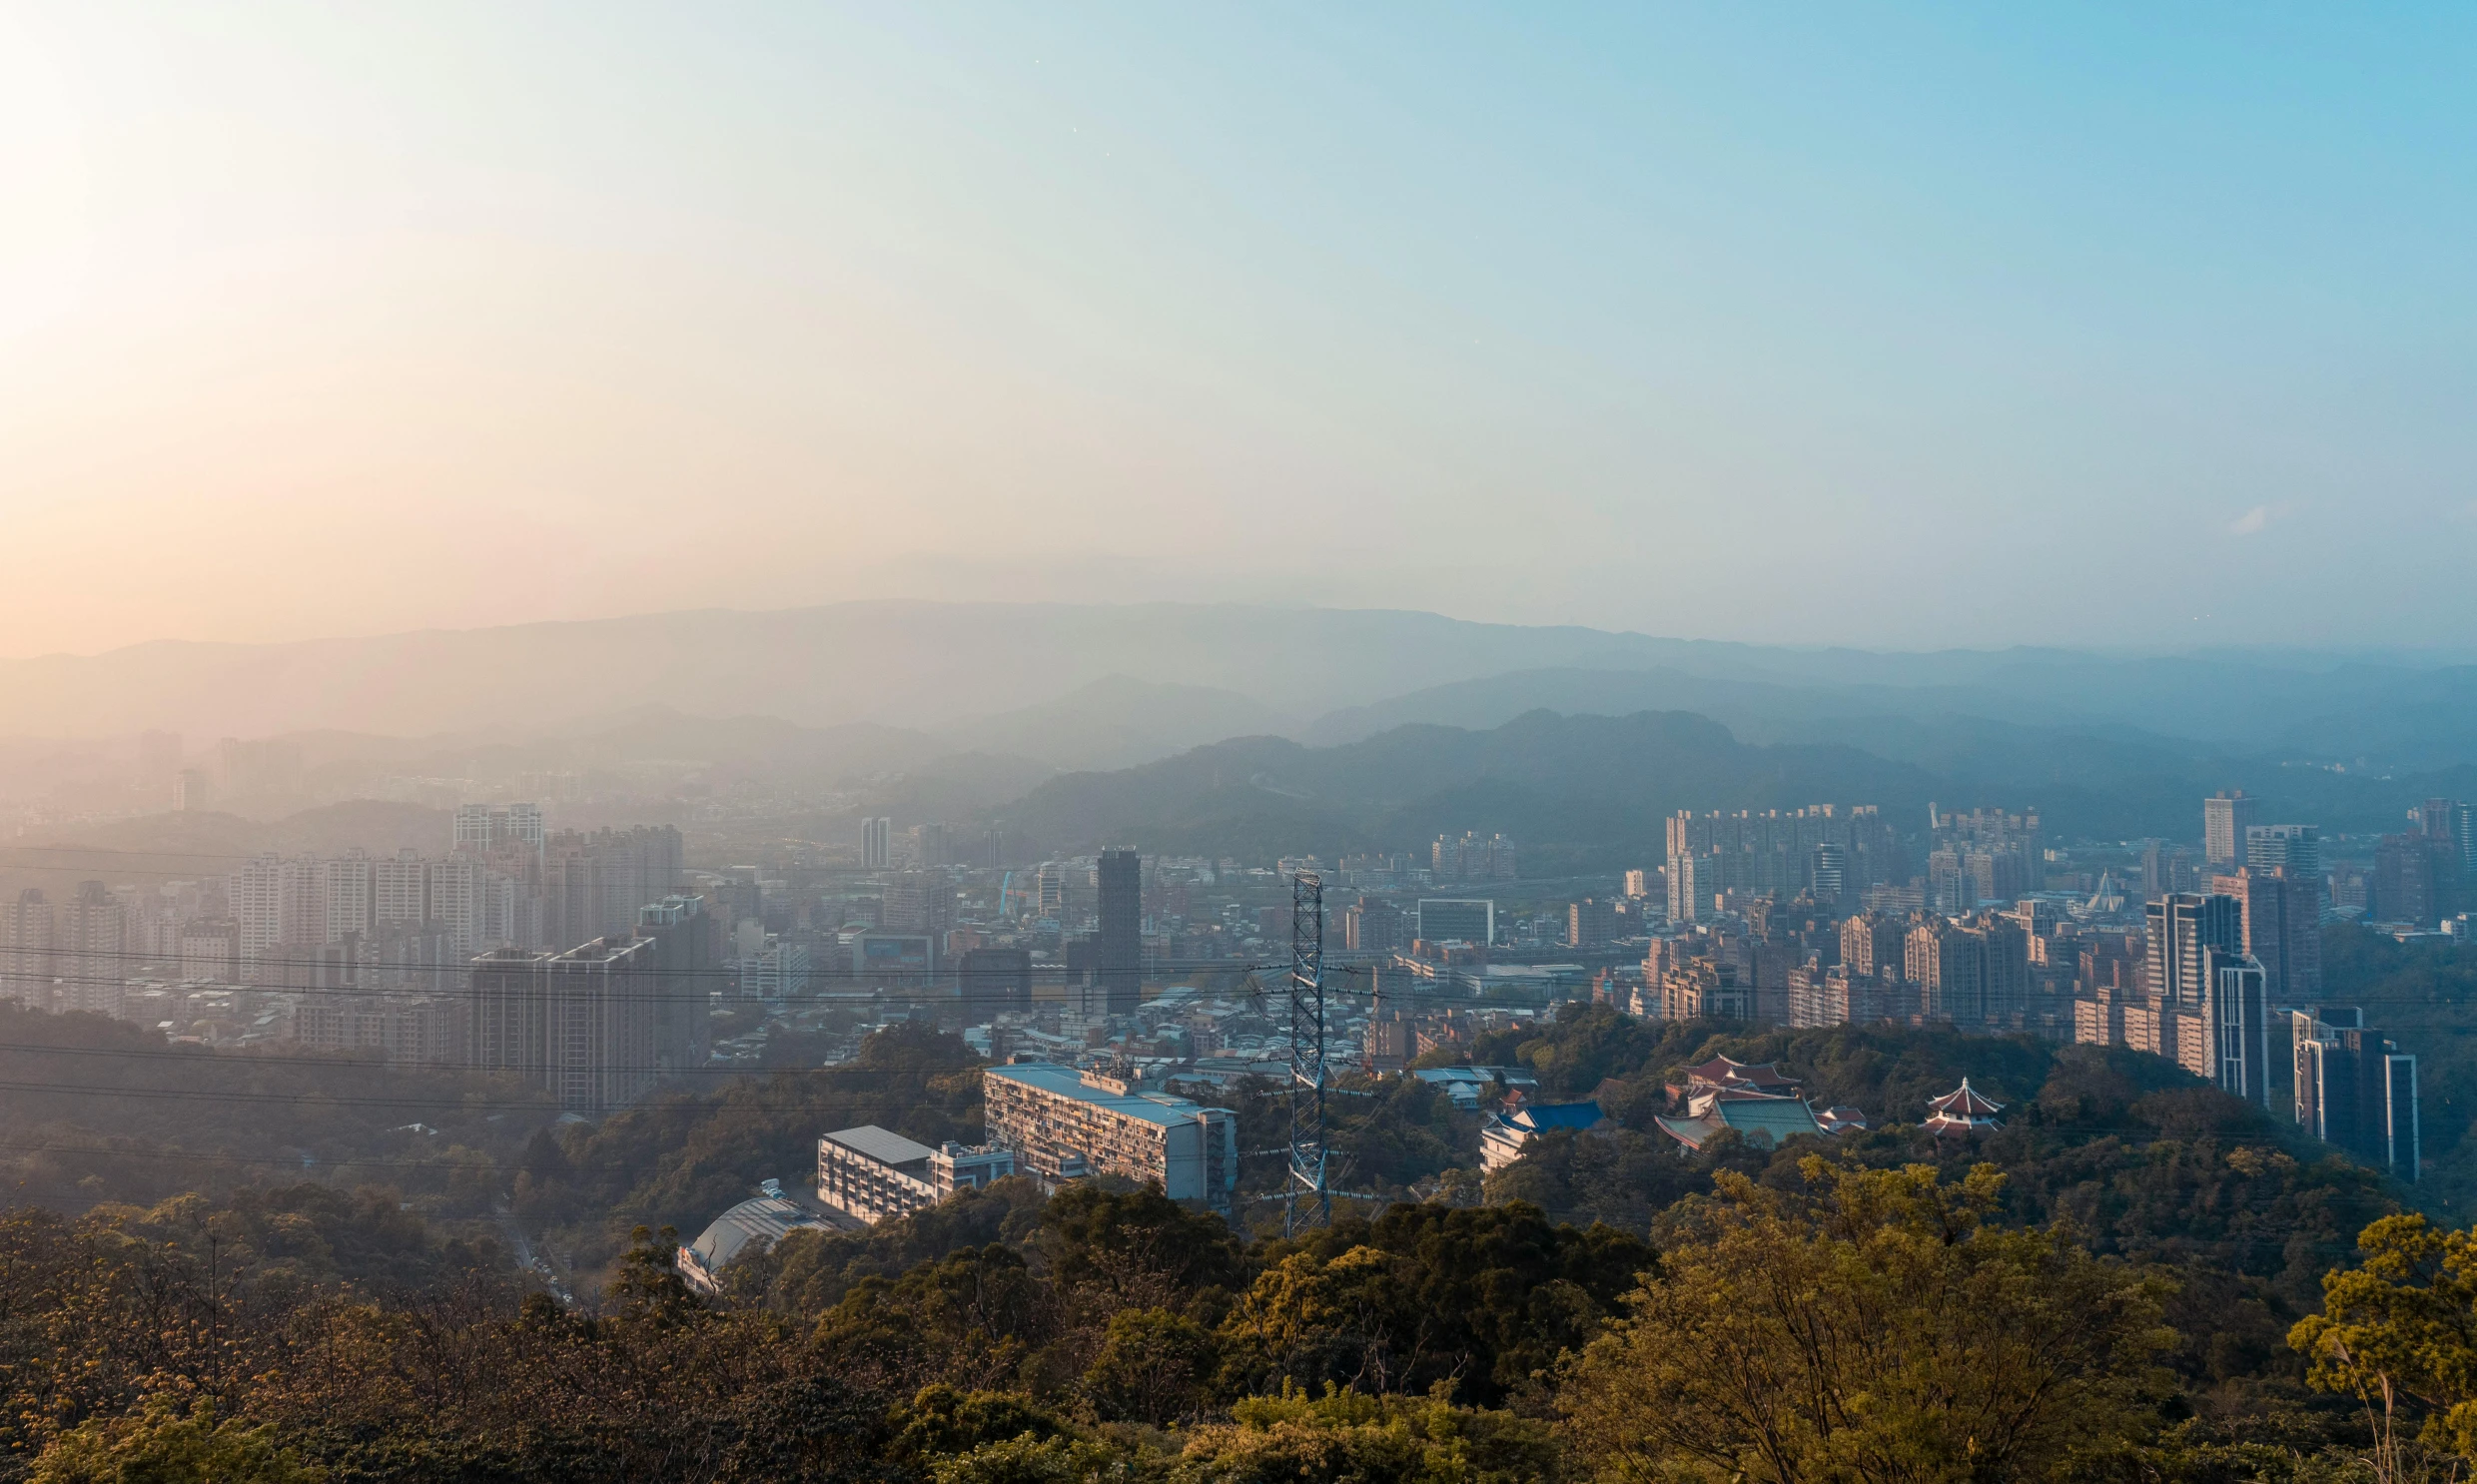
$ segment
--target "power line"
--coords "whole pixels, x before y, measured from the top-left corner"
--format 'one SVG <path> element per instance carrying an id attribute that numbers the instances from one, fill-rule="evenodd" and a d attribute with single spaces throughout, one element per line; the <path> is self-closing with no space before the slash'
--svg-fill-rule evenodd
<path id="1" fill-rule="evenodd" d="M 314 1091 L 294 1093 L 243 1092 L 157 1088 L 111 1088 L 72 1084 L 29 1083 L 0 1081 L 0 1091 L 63 1096 L 107 1097 L 112 1099 L 167 1100 L 428 1110 L 446 1106 L 449 1112 L 488 1110 L 504 1112 L 540 1112 L 555 1115 L 560 1110 L 546 1091 L 536 1099 L 516 1101 L 482 1101 L 463 1095 L 390 1098 L 331 1094 Z M 791 1113 L 837 1107 L 832 1101 L 820 1099 L 784 1104 L 757 1104 L 756 1112 Z"/>
<path id="2" fill-rule="evenodd" d="M 188 1067 L 323 1070 L 362 1068 L 402 1071 L 459 1072 L 482 1076 L 520 1076 L 511 1069 L 478 1069 L 463 1063 L 348 1059 L 293 1043 L 222 1050 L 202 1047 L 114 1048 L 67 1047 L 33 1043 L 0 1043 L 0 1053 L 34 1056 L 105 1057 L 175 1060 Z M 675 1076 L 698 1074 L 742 1076 L 804 1076 L 818 1074 L 924 1077 L 949 1076 L 972 1068 L 935 1069 L 867 1068 L 848 1063 L 801 1066 L 714 1065 L 675 1070 L 656 1066 L 620 1066 L 610 1071 Z"/>
<path id="3" fill-rule="evenodd" d="M 581 973 L 573 977 L 587 980 L 609 960 L 568 960 L 548 956 L 492 961 L 476 958 L 438 965 L 357 965 L 376 973 L 439 977 L 451 982 L 443 985 L 348 985 L 306 986 L 250 980 L 164 980 L 141 975 L 45 974 L 14 976 L 23 991 L 58 985 L 110 988 L 190 988 L 189 993 L 235 992 L 308 997 L 372 998 L 448 997 L 477 993 L 469 980 L 474 973 L 498 970 L 519 974 L 558 964 Z M 811 979 L 814 994 L 808 1002 L 831 1009 L 838 985 L 849 984 L 848 999 L 900 1004 L 969 1006 L 1003 999 L 1007 991 L 955 978 L 952 988 L 900 988 L 821 976 Z M 623 967 L 610 978 L 655 979 L 676 985 L 737 984 L 730 969 L 706 968 L 665 971 L 654 965 Z M 1246 961 L 1215 960 L 1156 961 L 1154 971 L 1171 978 L 1195 974 L 1254 974 L 1277 966 Z M 676 1003 L 682 998 L 677 992 L 591 991 L 591 998 L 604 1003 Z M 160 957 L 122 953 L 81 954 L 73 949 L 19 951 L 71 959 L 119 959 L 143 965 L 163 965 Z M 1036 965 L 1027 977 L 1037 985 L 1074 983 L 1065 967 Z M 338 968 L 318 960 L 261 960 L 252 961 L 258 967 L 278 967 L 287 963 L 307 968 Z"/>
<path id="4" fill-rule="evenodd" d="M 500 949 L 457 953 L 452 959 L 429 964 L 405 964 L 259 953 L 241 956 L 254 967 L 336 968 L 348 964 L 361 968 L 422 972 L 438 969 L 461 972 L 487 960 Z M 117 949 L 92 949 L 56 944 L 49 946 L 0 946 L 0 957 L 105 961 L 167 966 L 182 962 L 184 955 Z M 1287 968 L 1287 959 L 1258 962 L 1243 958 L 1158 956 L 1147 961 L 1148 971 L 1181 972 L 1196 970 L 1264 971 Z M 727 966 L 710 965 L 672 971 L 670 977 L 727 979 L 735 972 Z M 1070 973 L 1062 961 L 1030 964 L 1035 977 Z M 924 939 L 935 935 L 901 929 L 869 930 L 869 936 Z M 575 951 L 523 948 L 513 952 L 557 958 Z M 620 935 L 612 934 L 578 947 L 587 947 Z M 658 939 L 622 938 L 623 944 Z M 530 959 L 498 961 L 523 964 Z M 310 945 L 287 945 L 296 950 Z"/>

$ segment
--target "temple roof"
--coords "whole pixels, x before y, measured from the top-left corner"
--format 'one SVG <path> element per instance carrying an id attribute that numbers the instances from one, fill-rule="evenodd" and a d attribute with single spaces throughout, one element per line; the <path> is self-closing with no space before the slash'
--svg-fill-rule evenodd
<path id="1" fill-rule="evenodd" d="M 1992 1129 L 2002 1126 L 1996 1116 L 2002 1110 L 2002 1106 L 1976 1093 L 1966 1078 L 1955 1092 L 1930 1102 L 1930 1113 L 1923 1125 L 1936 1134 Z"/>
<path id="2" fill-rule="evenodd" d="M 1558 1128 L 1588 1129 L 1605 1120 L 1605 1114 L 1596 1101 L 1559 1104 L 1526 1104 L 1505 1113 L 1501 1119 L 1506 1125 L 1537 1132 Z"/>
<path id="3" fill-rule="evenodd" d="M 1932 1101 L 1929 1105 L 1931 1112 L 1969 1117 L 1990 1117 L 2002 1112 L 2003 1106 L 1987 1099 L 1974 1091 L 1966 1076 L 1961 1087 L 1954 1092 Z"/>
<path id="4" fill-rule="evenodd" d="M 1703 1064 L 1685 1069 L 1692 1082 L 1714 1087 L 1792 1088 L 1798 1086 L 1798 1080 L 1779 1073 L 1774 1064 L 1751 1065 L 1738 1063 L 1723 1055 Z"/>
<path id="5" fill-rule="evenodd" d="M 1824 1132 L 1804 1101 L 1791 1098 L 1759 1098 L 1715 1101 L 1702 1116 L 1686 1118 L 1658 1117 L 1654 1121 L 1665 1132 L 1691 1148 L 1700 1148 L 1706 1140 L 1725 1128 L 1736 1128 L 1751 1142 L 1771 1145 L 1796 1134 Z"/>

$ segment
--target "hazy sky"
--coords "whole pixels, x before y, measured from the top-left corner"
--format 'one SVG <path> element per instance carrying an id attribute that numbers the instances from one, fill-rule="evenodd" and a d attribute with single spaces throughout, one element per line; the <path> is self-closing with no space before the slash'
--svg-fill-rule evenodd
<path id="1" fill-rule="evenodd" d="M 0 4 L 0 653 L 95 649 L 148 637 L 275 638 L 856 596 L 1260 597 L 1718 637 L 1895 645 L 2466 641 L 2477 621 L 2476 9 L 2312 6 L 1639 7 L 1017 7 Z"/>

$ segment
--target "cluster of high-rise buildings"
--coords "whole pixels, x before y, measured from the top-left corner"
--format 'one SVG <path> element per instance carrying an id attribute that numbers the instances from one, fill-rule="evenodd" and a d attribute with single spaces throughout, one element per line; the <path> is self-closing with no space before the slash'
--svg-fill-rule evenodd
<path id="1" fill-rule="evenodd" d="M 1827 904 L 1861 901 L 1869 890 L 1908 880 L 1909 873 L 1897 834 L 1874 806 L 1843 807 L 1826 804 L 1801 809 L 1698 814 L 1684 811 L 1667 820 L 1665 879 L 1669 920 L 1689 923 L 1711 917 L 1733 898 L 1804 896 Z"/>
<path id="2" fill-rule="evenodd" d="M 599 1113 L 637 1098 L 658 1078 L 706 1062 L 709 997 L 720 974 L 720 932 L 703 898 L 682 895 L 681 836 L 669 827 L 547 833 L 531 804 L 460 807 L 445 854 L 258 855 L 223 878 L 127 892 L 90 880 L 62 903 L 31 887 L 0 908 L 0 993 L 40 1008 L 158 1021 L 188 1033 L 191 1010 L 203 1004 L 316 1050 L 374 1050 L 391 1059 L 515 1073 L 555 1094 L 568 1111 Z"/>
<path id="3" fill-rule="evenodd" d="M 1434 883 L 1503 881 L 1515 879 L 1518 874 L 1515 845 L 1500 833 L 1483 837 L 1474 832 L 1466 832 L 1459 838 L 1440 835 L 1432 842 L 1430 854 L 1430 877 Z"/>
<path id="4" fill-rule="evenodd" d="M 2414 1179 L 2417 1165 L 2415 1061 L 2364 1024 L 2357 1009 L 2323 1004 L 2321 932 L 2341 912 L 2430 932 L 2477 874 L 2472 809 L 2453 800 L 2428 800 L 2407 829 L 2378 843 L 2363 904 L 2337 905 L 2315 826 L 2261 822 L 2256 801 L 2233 791 L 2204 801 L 2201 856 L 2155 844 L 2141 857 L 2142 893 L 2130 903 L 2104 876 L 2084 901 L 2052 891 L 2037 811 L 1932 812 L 1921 870 L 1913 877 L 1894 834 L 1868 808 L 1677 816 L 1668 823 L 1668 924 L 1651 936 L 1639 979 L 1627 985 L 1604 972 L 1600 993 L 1649 1018 L 1717 1017 L 1808 1027 L 1853 1023 L 1935 1024 L 2130 1048 L 2160 1056 L 2237 1096 L 2270 1107 L 2292 1067 L 2296 1117 L 2319 1135 Z M 1590 943 L 1589 904 L 1575 903 L 1570 943 Z"/>

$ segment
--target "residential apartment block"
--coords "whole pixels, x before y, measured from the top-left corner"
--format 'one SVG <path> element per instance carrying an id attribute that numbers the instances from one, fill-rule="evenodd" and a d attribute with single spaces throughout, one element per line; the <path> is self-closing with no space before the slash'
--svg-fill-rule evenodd
<path id="1" fill-rule="evenodd" d="M 1238 1179 L 1238 1124 L 1235 1113 L 1144 1090 L 1136 1083 L 1070 1067 L 1031 1063 L 989 1067 L 982 1076 L 989 1140 L 1013 1153 L 1017 1169 L 1053 1183 L 1105 1173 L 1158 1183 L 1173 1198 L 1227 1211 Z"/>

